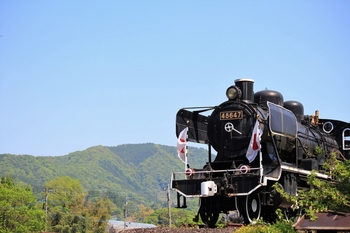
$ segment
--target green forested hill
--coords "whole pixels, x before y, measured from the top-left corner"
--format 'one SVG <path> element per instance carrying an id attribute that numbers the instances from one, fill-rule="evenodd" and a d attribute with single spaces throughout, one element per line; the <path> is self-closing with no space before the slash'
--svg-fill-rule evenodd
<path id="1" fill-rule="evenodd" d="M 74 152 L 64 156 L 43 156 L 37 157 L 29 155 L 18 155 L 4 154 L 0 155 L 0 171 L 1 175 L 11 175 L 15 180 L 24 182 L 33 186 L 35 192 L 41 192 L 43 183 L 61 176 L 69 176 L 79 180 L 87 191 L 97 193 L 112 192 L 121 197 L 129 195 L 135 196 L 141 202 L 145 202 L 156 201 L 157 194 L 166 187 L 170 180 L 172 171 L 184 171 L 184 165 L 177 157 L 176 147 L 167 146 L 150 143 L 143 144 L 129 144 L 112 147 L 96 146 L 87 149 L 83 151 Z M 190 152 L 189 161 L 191 166 L 202 167 L 207 159 L 207 150 L 196 148 L 190 148 Z"/>

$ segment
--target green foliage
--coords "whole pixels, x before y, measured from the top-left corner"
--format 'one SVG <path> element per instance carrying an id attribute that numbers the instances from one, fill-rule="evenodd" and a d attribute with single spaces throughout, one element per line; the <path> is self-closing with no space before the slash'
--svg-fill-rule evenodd
<path id="1" fill-rule="evenodd" d="M 145 222 L 148 217 L 152 214 L 154 213 L 154 209 L 148 206 L 142 205 L 142 203 L 139 207 L 139 210 L 134 213 L 133 216 L 136 218 L 137 222 Z"/>
<path id="2" fill-rule="evenodd" d="M 193 221 L 193 217 L 195 216 L 195 213 L 191 211 L 184 209 L 171 208 L 172 227 L 174 228 L 185 227 L 193 227 L 198 226 L 198 223 L 197 223 Z M 146 218 L 144 222 L 152 224 L 159 226 L 165 227 L 169 226 L 169 223 L 168 208 L 162 208 L 155 211 Z"/>
<path id="3" fill-rule="evenodd" d="M 284 221 L 277 221 L 276 223 L 272 224 L 267 223 L 260 221 L 259 220 L 256 224 L 252 224 L 245 226 L 242 227 L 235 231 L 235 233 L 281 233 L 279 232 L 288 233 L 295 233 L 295 231 L 293 227 L 290 222 Z"/>
<path id="4" fill-rule="evenodd" d="M 322 212 L 329 210 L 344 212 L 350 212 L 350 184 L 349 180 L 350 176 L 350 161 L 341 161 L 336 159 L 336 153 L 331 153 L 328 157 L 323 167 L 326 171 L 333 179 L 331 180 L 322 180 L 316 177 L 316 171 L 313 171 L 308 177 L 307 183 L 312 187 L 310 190 L 302 190 L 298 191 L 298 196 L 287 195 L 283 190 L 278 187 L 277 182 L 273 187 L 286 199 L 295 203 L 294 207 L 299 207 L 303 208 L 310 219 L 315 220 L 315 213 Z M 322 153 L 319 150 L 318 153 Z"/>
<path id="5" fill-rule="evenodd" d="M 49 211 L 48 223 L 54 222 L 58 233 L 76 229 L 83 232 L 78 226 L 84 226 L 87 230 L 91 225 L 91 213 L 87 210 L 102 197 L 108 197 L 115 205 L 111 213 L 118 218 L 123 219 L 123 211 L 126 195 L 134 198 L 128 205 L 129 215 L 136 221 L 141 221 L 150 215 L 153 210 L 166 206 L 166 193 L 164 189 L 169 183 L 173 171 L 184 171 L 184 164 L 178 159 L 175 147 L 147 143 L 145 144 L 130 144 L 113 147 L 95 146 L 82 151 L 75 152 L 62 156 L 44 156 L 36 157 L 29 155 L 14 155 L 6 154 L 0 155 L 0 169 L 4 175 L 13 175 L 14 179 L 31 185 L 40 199 L 41 203 L 45 202 L 46 193 L 42 193 L 43 189 L 52 191 L 48 193 Z M 202 168 L 205 164 L 208 157 L 207 150 L 200 148 L 190 147 L 188 161 L 191 167 Z M 188 200 L 189 209 L 194 211 L 187 217 L 191 221 L 198 208 L 198 200 Z M 175 192 L 171 191 L 172 204 L 176 202 Z M 146 209 L 142 212 L 138 209 L 142 204 Z M 104 220 L 94 218 L 93 222 L 99 222 Z M 152 211 L 146 207 L 152 207 Z"/>
<path id="6" fill-rule="evenodd" d="M 133 196 L 136 201 L 140 204 L 145 204 L 149 206 L 154 203 L 166 202 L 166 195 L 162 195 L 162 190 L 169 184 L 171 173 L 175 171 L 184 171 L 184 165 L 177 157 L 176 147 L 166 146 L 149 143 L 144 144 L 129 144 L 112 147 L 97 146 L 89 148 L 83 151 L 74 152 L 64 156 L 44 156 L 36 157 L 29 155 L 14 155 L 6 154 L 0 155 L 0 169 L 4 175 L 12 175 L 15 180 L 24 182 L 33 186 L 36 191 L 37 195 L 42 191 L 44 183 L 64 176 L 68 176 L 79 180 L 84 188 L 89 192 L 89 199 L 94 196 L 107 195 L 118 207 L 116 214 L 121 214 L 121 207 L 126 196 Z M 202 168 L 207 160 L 207 150 L 200 148 L 190 147 L 188 160 L 191 167 Z"/>
<path id="7" fill-rule="evenodd" d="M 109 219 L 111 219 L 111 214 L 115 208 L 116 207 L 113 202 L 106 197 L 100 197 L 95 200 L 96 201 L 90 202 L 88 203 L 86 207 L 86 216 L 89 218 L 87 226 L 88 232 L 100 233 L 104 233 L 106 228 L 106 224 Z"/>
<path id="8" fill-rule="evenodd" d="M 51 208 L 60 209 L 61 207 L 63 211 L 69 210 L 75 213 L 81 213 L 83 209 L 84 201 L 86 194 L 79 180 L 66 176 L 64 177 L 59 177 L 56 179 L 48 182 L 44 184 L 45 190 L 50 191 L 50 204 Z"/>
<path id="9" fill-rule="evenodd" d="M 156 153 L 157 153 L 158 149 L 153 145 L 155 144 L 147 143 L 145 144 L 139 144 L 135 146 L 130 147 L 132 146 L 126 144 L 114 147 L 108 147 L 110 150 L 122 158 L 127 163 L 138 165 L 145 160 Z"/>
<path id="10" fill-rule="evenodd" d="M 18 233 L 27 232 L 38 232 L 44 229 L 45 221 L 45 212 L 41 209 L 36 206 L 36 198 L 32 192 L 29 186 L 23 186 L 15 185 L 12 178 L 3 176 L 0 180 L 0 232 Z"/>
<path id="11" fill-rule="evenodd" d="M 59 177 L 56 179 L 48 182 L 44 185 L 47 192 L 43 193 L 47 196 L 48 204 L 48 213 L 49 217 L 48 222 L 49 230 L 62 233 L 67 232 L 71 233 L 76 232 L 87 232 L 85 233 L 94 232 L 104 232 L 108 221 L 111 217 L 111 213 L 115 210 L 115 205 L 106 197 L 101 197 L 101 196 L 91 199 L 85 203 L 87 192 L 85 192 L 79 180 L 67 177 Z"/>
<path id="12" fill-rule="evenodd" d="M 43 194 L 47 196 L 48 203 L 49 217 L 48 221 L 49 229 L 56 232 L 83 232 L 83 228 L 86 228 L 86 222 L 85 218 L 81 218 L 84 214 L 84 205 L 85 193 L 79 180 L 66 176 L 64 177 L 59 177 L 44 184 L 46 192 Z"/>

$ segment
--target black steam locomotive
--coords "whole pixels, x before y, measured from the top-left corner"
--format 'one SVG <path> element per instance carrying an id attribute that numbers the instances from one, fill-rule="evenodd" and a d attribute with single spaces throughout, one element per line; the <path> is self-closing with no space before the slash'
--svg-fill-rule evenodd
<path id="1" fill-rule="evenodd" d="M 276 182 L 286 192 L 296 196 L 299 189 L 309 189 L 305 179 L 313 169 L 317 171 L 316 176 L 321 179 L 332 179 L 322 171 L 320 167 L 324 164 L 327 154 L 335 151 L 338 159 L 350 159 L 350 123 L 327 119 L 320 119 L 317 110 L 315 115 L 308 116 L 304 115 L 303 105 L 296 101 L 288 101 L 284 102 L 282 94 L 276 91 L 265 90 L 254 93 L 253 88 L 254 81 L 250 79 L 236 79 L 234 85 L 229 87 L 226 92 L 228 100 L 215 107 L 191 108 L 184 108 L 179 110 L 176 116 L 176 131 L 177 137 L 185 128 L 189 129 L 187 141 L 208 144 L 208 161 L 202 169 L 191 168 L 188 164 L 185 172 L 176 172 L 172 174 L 171 185 L 172 189 L 177 191 L 177 207 L 186 209 L 186 197 L 200 197 L 200 206 L 198 213 L 204 223 L 211 227 L 215 226 L 220 213 L 226 213 L 236 209 L 246 224 L 262 217 L 267 218 L 278 208 L 288 209 L 292 204 L 283 199 L 271 186 Z M 322 155 L 316 155 L 315 148 L 319 148 L 326 153 Z M 215 158 L 212 162 L 212 147 L 217 153 Z M 203 115 L 207 111 L 211 111 L 209 116 Z"/>

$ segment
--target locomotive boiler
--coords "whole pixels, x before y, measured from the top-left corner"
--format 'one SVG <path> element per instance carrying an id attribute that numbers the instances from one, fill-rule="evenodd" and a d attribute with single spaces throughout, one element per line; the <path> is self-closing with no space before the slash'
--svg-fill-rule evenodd
<path id="1" fill-rule="evenodd" d="M 171 179 L 171 188 L 177 192 L 177 204 L 179 208 L 186 207 L 186 198 L 200 198 L 200 204 L 198 214 L 204 223 L 210 227 L 215 226 L 220 213 L 226 213 L 236 209 L 246 224 L 262 217 L 267 220 L 277 207 L 285 210 L 291 207 L 291 203 L 284 200 L 271 186 L 276 182 L 287 194 L 297 195 L 298 190 L 311 188 L 307 185 L 306 178 L 312 170 L 316 170 L 316 176 L 321 179 L 332 179 L 321 170 L 326 158 L 330 153 L 335 152 L 338 159 L 350 159 L 350 124 L 339 120 L 320 119 L 317 110 L 315 115 L 304 115 L 303 105 L 296 101 L 284 101 L 281 93 L 270 90 L 264 90 L 254 93 L 253 88 L 254 81 L 250 79 L 236 79 L 234 84 L 226 90 L 227 101 L 213 107 L 184 108 L 179 110 L 176 116 L 176 132 L 177 138 L 186 128 L 187 134 L 187 141 L 197 143 L 208 144 L 208 162 L 201 168 L 192 168 L 189 164 L 184 172 L 173 172 Z M 212 148 L 216 151 L 215 159 L 212 155 Z M 321 150 L 323 154 L 316 153 L 317 148 Z"/>

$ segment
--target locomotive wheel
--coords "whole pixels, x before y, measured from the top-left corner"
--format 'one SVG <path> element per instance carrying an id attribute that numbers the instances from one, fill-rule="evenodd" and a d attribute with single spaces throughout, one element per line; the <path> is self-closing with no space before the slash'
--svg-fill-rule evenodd
<path id="1" fill-rule="evenodd" d="M 276 211 L 276 207 L 270 206 L 264 206 L 262 209 L 261 217 L 262 217 L 265 222 L 274 223 L 277 218 L 277 216 L 275 212 Z"/>
<path id="2" fill-rule="evenodd" d="M 300 208 L 294 210 L 291 208 L 287 208 L 283 209 L 283 212 L 286 219 L 288 221 L 292 220 L 292 221 L 294 224 L 298 222 L 300 220 L 303 213 L 303 211 L 301 207 L 298 207 Z"/>
<path id="3" fill-rule="evenodd" d="M 204 224 L 206 224 L 208 227 L 213 228 L 215 227 L 219 217 L 219 211 L 218 204 L 215 199 L 211 198 L 201 198 L 201 204 L 199 213 L 202 220 Z"/>
<path id="4" fill-rule="evenodd" d="M 254 219 L 257 220 L 260 218 L 261 212 L 262 207 L 260 198 L 259 194 L 255 192 L 247 196 L 239 198 L 238 200 L 239 202 L 239 210 L 240 214 L 243 216 L 245 222 L 248 223 L 254 222 L 253 221 Z"/>

